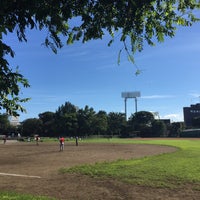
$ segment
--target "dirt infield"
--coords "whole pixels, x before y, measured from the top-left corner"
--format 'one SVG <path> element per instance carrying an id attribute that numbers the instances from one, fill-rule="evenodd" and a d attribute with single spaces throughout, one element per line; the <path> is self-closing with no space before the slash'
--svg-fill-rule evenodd
<path id="1" fill-rule="evenodd" d="M 179 190 L 161 189 L 137 186 L 110 179 L 100 179 L 79 175 L 66 174 L 64 175 L 58 174 L 58 170 L 63 167 L 69 167 L 82 164 L 106 161 L 111 161 L 119 159 L 125 159 L 134 158 L 174 151 L 177 149 L 171 147 L 150 145 L 144 145 L 130 144 L 126 145 L 120 144 L 91 144 L 81 143 L 78 147 L 71 143 L 67 143 L 63 152 L 59 152 L 59 148 L 57 143 L 40 143 L 39 147 L 32 143 L 11 143 L 9 142 L 4 145 L 0 143 L 0 191 L 13 191 L 30 194 L 49 196 L 61 200 L 75 199 L 78 200 L 112 200 L 122 199 L 126 200 L 133 199 L 140 200 L 147 199 L 151 200 L 160 199 L 199 199 L 200 191 L 193 191 L 191 185 Z"/>

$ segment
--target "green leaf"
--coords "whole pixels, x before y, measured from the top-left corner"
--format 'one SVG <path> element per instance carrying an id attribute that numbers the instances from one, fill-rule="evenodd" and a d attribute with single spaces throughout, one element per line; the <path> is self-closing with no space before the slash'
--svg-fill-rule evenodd
<path id="1" fill-rule="evenodd" d="M 157 38 L 159 42 L 163 42 L 164 40 L 164 34 L 162 32 L 158 32 L 157 34 Z"/>
<path id="2" fill-rule="evenodd" d="M 122 49 L 121 48 L 118 54 L 118 62 L 117 60 L 118 65 L 120 65 L 120 61 Z"/>
<path id="3" fill-rule="evenodd" d="M 184 19 L 180 17 L 178 17 L 177 20 L 177 24 L 180 25 L 185 26 L 186 24 L 186 23 L 185 19 Z"/>
<path id="4" fill-rule="evenodd" d="M 74 34 L 70 33 L 67 41 L 67 45 L 69 45 L 73 43 L 73 35 Z"/>

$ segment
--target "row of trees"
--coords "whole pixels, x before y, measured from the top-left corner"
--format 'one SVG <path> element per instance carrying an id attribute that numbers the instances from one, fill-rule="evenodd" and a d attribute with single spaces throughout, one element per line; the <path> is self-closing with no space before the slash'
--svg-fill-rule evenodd
<path id="1" fill-rule="evenodd" d="M 82 137 L 96 135 L 107 137 L 111 137 L 115 136 L 122 137 L 137 137 L 135 136 L 144 137 L 177 136 L 179 136 L 180 131 L 183 127 L 180 123 L 166 124 L 161 120 L 155 120 L 154 115 L 150 112 L 145 111 L 141 111 L 131 115 L 127 121 L 124 113 L 114 112 L 107 113 L 104 111 L 100 111 L 96 112 L 92 107 L 86 106 L 80 109 L 76 106 L 70 103 L 71 102 L 67 102 L 58 108 L 56 112 L 45 112 L 39 114 L 39 118 L 31 118 L 24 120 L 21 124 L 16 130 L 8 129 L 7 130 L 16 132 L 20 132 L 22 136 L 32 136 L 38 134 L 41 136 L 52 137 L 57 137 L 61 136 L 72 137 L 77 136 Z"/>
<path id="2" fill-rule="evenodd" d="M 23 135 L 27 136 L 33 134 L 39 134 L 42 136 L 56 137 L 63 136 L 71 137 L 75 136 L 79 136 L 84 137 L 82 136 L 101 135 L 121 135 L 123 128 L 126 124 L 125 115 L 121 113 L 116 113 L 112 112 L 108 114 L 104 111 L 94 112 L 96 111 L 92 108 L 86 105 L 84 109 L 79 109 L 68 101 L 64 105 L 60 106 L 56 112 L 46 112 L 39 114 L 39 119 L 34 118 L 25 120 L 22 124 L 22 131 Z M 38 127 L 32 133 L 33 127 Z"/>

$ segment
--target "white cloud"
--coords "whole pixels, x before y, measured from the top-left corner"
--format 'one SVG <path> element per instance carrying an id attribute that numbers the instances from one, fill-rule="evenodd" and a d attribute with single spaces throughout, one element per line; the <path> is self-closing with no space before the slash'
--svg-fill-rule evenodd
<path id="1" fill-rule="evenodd" d="M 173 122 L 178 122 L 183 121 L 183 115 L 179 113 L 171 113 L 173 114 L 169 114 L 162 116 L 161 115 L 161 119 L 170 119 L 172 123 Z"/>
<path id="2" fill-rule="evenodd" d="M 200 93 L 199 93 L 193 92 L 195 93 L 190 93 L 189 95 L 195 98 L 199 98 L 200 97 Z"/>
<path id="3" fill-rule="evenodd" d="M 149 96 L 143 96 L 140 98 L 147 99 L 161 99 L 168 98 L 172 98 L 175 96 L 171 95 L 151 95 Z"/>

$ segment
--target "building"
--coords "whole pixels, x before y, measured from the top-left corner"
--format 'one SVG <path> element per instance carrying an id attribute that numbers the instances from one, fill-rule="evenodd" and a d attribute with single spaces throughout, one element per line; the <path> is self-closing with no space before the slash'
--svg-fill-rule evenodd
<path id="1" fill-rule="evenodd" d="M 184 120 L 186 127 L 192 127 L 192 120 L 196 117 L 200 117 L 200 103 L 198 103 L 194 105 L 190 105 L 190 107 L 185 107 L 183 108 Z"/>

